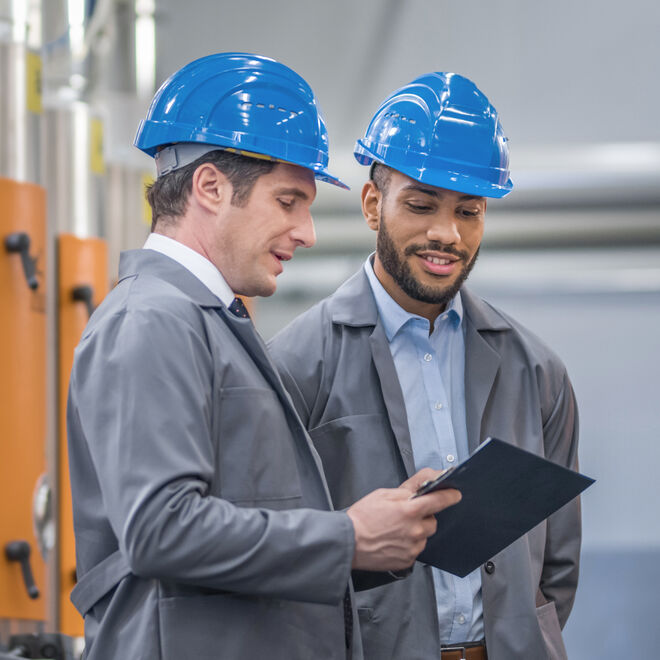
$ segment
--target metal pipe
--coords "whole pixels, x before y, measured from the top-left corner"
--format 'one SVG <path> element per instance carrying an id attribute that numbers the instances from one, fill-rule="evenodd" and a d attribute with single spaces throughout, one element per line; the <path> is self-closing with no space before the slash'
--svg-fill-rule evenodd
<path id="1" fill-rule="evenodd" d="M 2 92 L 0 98 L 0 176 L 24 182 L 40 183 L 40 125 L 41 103 L 41 59 L 39 53 L 41 46 L 41 0 L 0 0 L 0 88 Z"/>

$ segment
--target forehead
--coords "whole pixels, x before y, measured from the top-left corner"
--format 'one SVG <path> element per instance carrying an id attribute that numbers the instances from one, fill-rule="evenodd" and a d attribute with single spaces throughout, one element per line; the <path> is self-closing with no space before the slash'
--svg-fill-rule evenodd
<path id="1" fill-rule="evenodd" d="M 278 163 L 271 172 L 259 178 L 258 182 L 263 189 L 274 192 L 281 190 L 286 190 L 302 198 L 306 198 L 312 201 L 316 193 L 316 184 L 314 174 L 310 169 L 287 163 Z"/>
<path id="2" fill-rule="evenodd" d="M 433 198 L 442 199 L 446 199 L 452 201 L 485 201 L 484 197 L 472 195 L 457 191 L 434 186 L 420 182 L 396 170 L 392 170 L 389 189 L 393 194 L 414 194 L 419 193 Z"/>

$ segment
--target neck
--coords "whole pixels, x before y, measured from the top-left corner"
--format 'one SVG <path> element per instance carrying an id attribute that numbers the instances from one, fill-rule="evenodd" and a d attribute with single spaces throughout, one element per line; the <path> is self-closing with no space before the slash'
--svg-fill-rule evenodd
<path id="1" fill-rule="evenodd" d="M 191 222 L 186 222 L 186 216 L 177 218 L 175 223 L 158 224 L 153 232 L 163 235 L 176 241 L 200 254 L 210 261 L 208 252 L 205 248 L 205 241 L 194 231 L 195 223 Z"/>

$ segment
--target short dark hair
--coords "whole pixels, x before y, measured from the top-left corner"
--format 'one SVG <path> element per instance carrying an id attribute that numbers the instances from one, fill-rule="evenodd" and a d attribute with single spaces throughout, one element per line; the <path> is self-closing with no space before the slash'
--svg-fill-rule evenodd
<path id="1" fill-rule="evenodd" d="M 192 181 L 195 170 L 204 163 L 212 163 L 229 179 L 233 189 L 231 203 L 235 206 L 242 207 L 247 203 L 255 183 L 260 176 L 270 173 L 277 164 L 273 161 L 258 159 L 219 149 L 207 153 L 188 165 L 164 175 L 146 187 L 146 196 L 152 210 L 152 232 L 159 221 L 170 224 L 185 213 L 192 188 Z"/>
<path id="2" fill-rule="evenodd" d="M 389 185 L 391 179 L 392 169 L 384 164 L 374 161 L 371 166 L 369 176 L 370 180 L 373 181 L 377 189 L 384 195 L 387 193 Z"/>

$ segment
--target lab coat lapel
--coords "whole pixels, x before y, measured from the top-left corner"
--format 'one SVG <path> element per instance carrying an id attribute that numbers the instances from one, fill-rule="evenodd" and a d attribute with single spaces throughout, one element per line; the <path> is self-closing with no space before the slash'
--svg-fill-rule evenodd
<path id="1" fill-rule="evenodd" d="M 325 478 L 319 456 L 307 434 L 294 406 L 267 351 L 267 347 L 249 319 L 240 318 L 231 313 L 224 307 L 219 307 L 218 313 L 255 363 L 264 377 L 277 394 L 289 417 L 293 419 L 299 430 L 295 435 L 303 446 L 303 450 L 312 460 L 313 466 L 322 484 L 325 497 L 331 509 L 331 496 Z"/>
<path id="2" fill-rule="evenodd" d="M 367 276 L 363 268 L 347 280 L 332 297 L 333 310 L 332 314 L 333 322 L 351 327 L 362 328 L 362 332 L 369 333 L 369 343 L 373 360 L 380 384 L 388 416 L 406 473 L 410 476 L 416 472 L 415 467 L 404 399 L 386 335 L 384 330 Z"/>
<path id="3" fill-rule="evenodd" d="M 378 375 L 389 420 L 408 476 L 412 476 L 415 472 L 414 459 L 404 399 L 387 339 L 384 329 L 379 319 L 370 337 L 370 345 L 374 364 Z"/>
<path id="4" fill-rule="evenodd" d="M 223 307 L 219 307 L 218 312 L 231 331 L 248 353 L 270 385 L 277 393 L 282 398 L 285 392 L 284 388 L 275 367 L 270 359 L 268 355 L 266 346 L 250 320 L 245 318 L 240 318 L 229 312 L 227 308 Z M 286 397 L 287 401 L 288 406 L 288 397 Z"/>
<path id="5" fill-rule="evenodd" d="M 499 353 L 486 341 L 486 331 L 508 330 L 508 325 L 503 323 L 501 317 L 491 318 L 494 312 L 464 289 L 462 295 L 465 312 L 466 331 L 465 340 L 465 379 L 466 417 L 469 452 L 473 452 L 485 438 L 481 437 L 485 409 L 500 367 L 501 359 Z"/>

